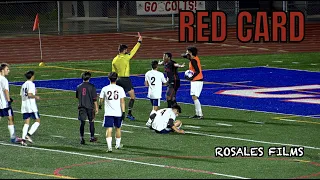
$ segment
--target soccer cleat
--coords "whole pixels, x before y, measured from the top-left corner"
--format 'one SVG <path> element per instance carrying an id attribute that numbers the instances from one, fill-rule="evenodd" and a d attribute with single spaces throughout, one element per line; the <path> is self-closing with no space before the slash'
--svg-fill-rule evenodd
<path id="1" fill-rule="evenodd" d="M 97 140 L 97 138 L 95 136 L 94 138 L 90 138 L 90 142 L 96 142 Z"/>
<path id="2" fill-rule="evenodd" d="M 85 144 L 85 140 L 83 138 L 80 142 L 80 144 L 84 145 Z"/>
<path id="3" fill-rule="evenodd" d="M 19 143 L 23 140 L 21 138 L 17 137 L 10 139 L 11 143 Z"/>
<path id="4" fill-rule="evenodd" d="M 123 148 L 123 144 L 118 145 L 120 146 L 115 146 L 116 149 L 122 149 Z"/>
<path id="5" fill-rule="evenodd" d="M 129 119 L 132 121 L 136 119 L 135 118 L 132 114 L 128 114 L 127 117 Z"/>
<path id="6" fill-rule="evenodd" d="M 199 116 L 198 119 L 204 119 L 204 117 L 203 116 Z"/>
<path id="7" fill-rule="evenodd" d="M 15 141 L 17 142 L 15 143 L 18 143 L 22 141 L 22 138 L 16 137 Z"/>
<path id="8" fill-rule="evenodd" d="M 111 153 L 112 152 L 112 148 L 107 148 L 109 149 L 105 152 Z"/>
<path id="9" fill-rule="evenodd" d="M 21 140 L 21 145 L 23 146 L 27 146 L 26 140 L 22 139 L 24 140 Z"/>
<path id="10" fill-rule="evenodd" d="M 30 142 L 31 143 L 33 143 L 33 141 L 30 136 L 26 135 L 26 140 Z"/>
<path id="11" fill-rule="evenodd" d="M 192 119 L 198 118 L 201 116 L 195 115 L 194 116 L 190 116 L 189 118 L 194 118 Z"/>

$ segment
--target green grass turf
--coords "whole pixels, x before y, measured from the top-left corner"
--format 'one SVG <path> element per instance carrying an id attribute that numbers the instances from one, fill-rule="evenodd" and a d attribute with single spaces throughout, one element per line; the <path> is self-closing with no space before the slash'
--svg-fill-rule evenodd
<path id="1" fill-rule="evenodd" d="M 106 153 L 105 130 L 102 126 L 103 110 L 98 113 L 96 120 L 96 133 L 99 141 L 93 144 L 89 142 L 89 135 L 86 134 L 87 145 L 81 146 L 79 142 L 79 123 L 77 119 L 77 103 L 74 92 L 44 89 L 38 88 L 38 95 L 43 99 L 37 102 L 41 118 L 41 125 L 33 137 L 34 143 L 25 148 L 18 145 L 13 147 L 9 142 L 9 136 L 6 118 L 0 119 L 0 157 L 0 178 L 52 178 L 55 171 L 65 176 L 76 178 L 237 178 L 241 177 L 252 178 L 291 178 L 309 175 L 308 178 L 319 178 L 320 154 L 319 128 L 320 124 L 319 119 L 293 116 L 289 118 L 299 121 L 293 122 L 276 120 L 275 117 L 286 117 L 283 115 L 203 106 L 204 120 L 193 120 L 182 117 L 177 118 L 183 121 L 183 127 L 188 133 L 184 135 L 173 134 L 167 135 L 156 134 L 144 126 L 151 109 L 149 101 L 141 99 L 136 100 L 134 108 L 134 114 L 137 120 L 133 122 L 124 120 L 123 130 L 131 132 L 123 132 L 122 136 L 123 150 L 116 150 L 112 153 Z M 217 69 L 243 67 L 265 66 L 314 71 L 320 71 L 320 53 L 291 53 L 287 54 L 228 56 L 216 56 L 200 57 L 204 69 Z M 77 61 L 49 63 L 44 67 L 39 67 L 36 63 L 14 65 L 10 67 L 9 81 L 25 81 L 23 73 L 30 69 L 36 70 L 36 80 L 70 78 L 79 78 L 82 70 L 93 70 L 93 76 L 106 76 L 111 69 L 111 60 L 97 60 L 95 61 Z M 263 146 L 265 150 L 265 156 L 261 158 L 220 158 L 214 157 L 214 149 L 219 146 Z M 283 145 L 273 143 L 302 145 L 319 148 L 317 149 L 304 148 L 304 157 L 270 157 L 266 155 L 268 147 Z M 15 100 L 13 107 L 15 114 L 16 134 L 21 136 L 23 124 L 22 116 L 19 112 L 21 103 L 19 95 L 20 87 L 10 86 L 10 94 Z M 142 60 L 132 59 L 131 64 L 131 74 L 145 74 L 150 68 L 150 60 Z M 181 104 L 184 113 L 182 115 L 193 115 L 194 105 Z M 183 59 L 174 59 L 180 63 L 187 62 Z M 263 124 L 257 124 L 249 121 L 256 121 L 263 122 Z M 233 126 L 223 126 L 216 123 L 229 124 Z M 86 132 L 89 132 L 88 122 L 85 127 Z M 185 125 L 202 127 L 196 129 Z M 167 102 L 162 102 L 161 106 L 165 107 Z M 187 67 L 179 69 L 184 72 Z"/>

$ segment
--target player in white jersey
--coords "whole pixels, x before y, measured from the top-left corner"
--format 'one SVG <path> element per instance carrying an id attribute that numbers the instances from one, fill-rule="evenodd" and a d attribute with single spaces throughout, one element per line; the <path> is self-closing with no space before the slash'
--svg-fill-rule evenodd
<path id="1" fill-rule="evenodd" d="M 145 75 L 145 86 L 148 86 L 148 94 L 147 96 L 150 100 L 154 111 L 157 111 L 159 106 L 160 106 L 160 102 L 162 95 L 162 85 L 167 83 L 167 81 L 163 73 L 158 71 L 158 61 L 155 60 L 151 62 L 152 70 L 149 70 Z"/>
<path id="2" fill-rule="evenodd" d="M 166 134 L 172 132 L 176 132 L 182 134 L 186 133 L 181 129 L 180 128 L 182 124 L 183 123 L 179 120 L 176 120 L 176 118 L 181 112 L 181 107 L 177 104 L 175 104 L 171 107 L 173 108 L 167 108 L 161 109 L 151 115 L 148 121 L 152 120 L 151 121 L 151 126 L 149 127 L 155 130 L 155 132 L 162 134 Z"/>
<path id="3" fill-rule="evenodd" d="M 7 79 L 8 78 L 4 77 L 8 75 L 10 71 L 9 69 L 9 65 L 6 63 L 2 63 L 0 69 L 1 70 L 0 77 L 0 116 L 3 117 L 8 117 L 8 129 L 10 134 L 10 138 L 12 143 L 16 143 L 21 141 L 21 139 L 17 137 L 15 133 L 14 120 L 14 116 L 11 104 L 14 101 L 10 98 L 9 89 L 9 84 Z"/>
<path id="4" fill-rule="evenodd" d="M 22 100 L 21 109 L 21 113 L 23 114 L 23 118 L 25 122 L 22 132 L 22 139 L 21 144 L 26 147 L 26 140 L 27 140 L 31 143 L 33 143 L 31 137 L 38 128 L 40 125 L 40 117 L 37 106 L 36 101 L 40 99 L 40 97 L 36 95 L 36 88 L 34 83 L 33 82 L 35 78 L 34 71 L 29 71 L 25 73 L 25 76 L 27 80 L 21 87 L 20 91 L 20 95 Z M 30 118 L 34 119 L 35 121 L 28 132 L 29 127 L 30 123 Z"/>
<path id="5" fill-rule="evenodd" d="M 111 72 L 108 76 L 109 79 L 111 83 L 107 86 L 103 87 L 100 93 L 99 108 L 100 109 L 102 108 L 102 104 L 104 101 L 104 110 L 105 108 L 103 127 L 107 128 L 106 129 L 106 140 L 108 148 L 107 152 L 112 152 L 112 130 L 114 126 L 116 130 L 116 142 L 115 149 L 119 149 L 123 146 L 120 144 L 121 140 L 121 131 L 122 121 L 124 120 L 125 116 L 125 101 L 124 99 L 126 96 L 124 89 L 120 86 L 116 85 L 116 81 L 119 75 L 115 72 Z"/>

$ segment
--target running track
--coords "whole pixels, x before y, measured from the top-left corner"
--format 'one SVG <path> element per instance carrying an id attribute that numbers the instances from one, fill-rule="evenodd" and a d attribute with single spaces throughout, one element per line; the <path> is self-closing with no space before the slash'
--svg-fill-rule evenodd
<path id="1" fill-rule="evenodd" d="M 140 32 L 144 37 L 142 46 L 134 58 L 151 58 L 160 57 L 163 52 L 168 51 L 172 52 L 175 58 L 185 51 L 186 47 L 190 45 L 194 45 L 198 47 L 201 56 L 208 55 L 252 54 L 267 54 L 293 52 L 318 52 L 320 49 L 320 24 L 306 24 L 306 32 L 304 41 L 300 43 L 242 43 L 237 40 L 235 32 L 235 28 L 229 26 L 227 40 L 223 43 L 216 43 L 212 44 L 206 43 L 178 43 L 178 31 L 168 31 Z M 59 36 L 52 36 L 42 37 L 43 60 L 47 62 L 77 60 L 91 60 L 102 59 L 111 60 L 117 53 L 117 48 L 120 43 L 125 44 L 132 48 L 136 42 L 137 38 L 137 32 L 132 33 L 116 33 L 94 34 Z M 15 38 L 0 38 L 0 61 L 10 63 L 40 62 L 40 54 L 38 36 L 33 37 Z"/>

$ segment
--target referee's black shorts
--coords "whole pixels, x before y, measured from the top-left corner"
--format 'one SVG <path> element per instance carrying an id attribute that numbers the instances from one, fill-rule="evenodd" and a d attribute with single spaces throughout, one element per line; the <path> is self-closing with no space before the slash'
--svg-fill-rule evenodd
<path id="1" fill-rule="evenodd" d="M 131 90 L 134 89 L 134 88 L 131 81 L 130 77 L 119 77 L 116 82 L 116 84 L 122 87 L 126 93 Z"/>

